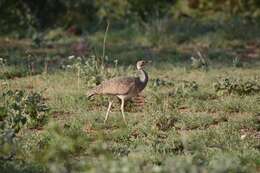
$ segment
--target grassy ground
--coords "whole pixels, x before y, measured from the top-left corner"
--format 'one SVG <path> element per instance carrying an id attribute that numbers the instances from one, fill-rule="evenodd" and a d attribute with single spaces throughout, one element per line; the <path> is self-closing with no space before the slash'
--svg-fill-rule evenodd
<path id="1" fill-rule="evenodd" d="M 244 81 L 255 81 L 260 87 L 260 51 L 259 32 L 253 32 L 259 29 L 259 25 L 232 21 L 228 24 L 220 21 L 216 22 L 201 22 L 183 21 L 172 23 L 168 21 L 160 20 L 148 26 L 139 27 L 133 26 L 123 30 L 109 31 L 106 50 L 107 59 L 98 58 L 102 53 L 102 45 L 104 32 L 98 32 L 84 37 L 89 46 L 85 53 L 96 56 L 95 60 L 103 60 L 105 64 L 97 64 L 97 67 L 88 69 L 83 64 L 76 60 L 71 63 L 67 57 L 74 53 L 70 45 L 78 41 L 79 37 L 64 38 L 63 33 L 61 38 L 45 39 L 41 48 L 35 48 L 32 40 L 9 40 L 5 38 L 1 38 L 1 56 L 7 59 L 0 70 L 1 86 L 1 91 L 20 89 L 28 91 L 42 91 L 46 102 L 51 109 L 48 121 L 42 128 L 31 129 L 23 128 L 18 135 L 18 153 L 13 161 L 3 161 L 2 170 L 12 172 L 217 172 L 260 172 L 260 91 L 252 92 L 237 93 L 232 90 L 225 92 L 217 92 L 213 85 L 219 80 L 226 78 L 234 78 L 239 80 L 238 84 L 242 85 Z M 112 108 L 112 113 L 106 125 L 102 125 L 107 104 L 107 98 L 99 96 L 89 101 L 85 96 L 86 91 L 98 82 L 112 76 L 123 75 L 135 75 L 134 62 L 142 57 L 153 60 L 153 64 L 146 68 L 151 80 L 142 94 L 145 99 L 145 104 L 137 109 L 132 102 L 127 105 L 127 116 L 128 126 L 124 125 L 119 109 L 119 104 L 115 104 Z M 87 56 L 84 60 L 93 65 L 95 63 Z M 71 64 L 75 69 L 61 68 Z M 192 61 L 191 56 L 203 60 Z M 77 75 L 78 69 L 86 73 Z M 199 57 L 198 52 L 202 54 L 203 58 Z M 48 65 L 48 70 L 46 70 L 46 60 Z M 249 91 L 253 88 L 250 84 Z"/>

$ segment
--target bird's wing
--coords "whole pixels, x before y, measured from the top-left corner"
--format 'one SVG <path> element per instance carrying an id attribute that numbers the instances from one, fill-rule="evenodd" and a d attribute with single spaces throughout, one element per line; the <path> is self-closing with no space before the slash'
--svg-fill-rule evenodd
<path id="1" fill-rule="evenodd" d="M 99 87 L 98 85 L 99 91 L 99 93 L 105 94 L 122 95 L 129 93 L 129 92 L 137 86 L 135 86 L 136 84 L 137 78 L 135 77 L 118 77 L 120 78 L 115 78 L 102 82 Z"/>

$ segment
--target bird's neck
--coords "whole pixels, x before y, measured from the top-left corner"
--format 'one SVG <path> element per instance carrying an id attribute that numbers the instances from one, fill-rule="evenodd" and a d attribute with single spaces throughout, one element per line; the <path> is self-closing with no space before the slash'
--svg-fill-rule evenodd
<path id="1" fill-rule="evenodd" d="M 140 75 L 139 73 L 139 78 L 140 82 L 146 84 L 148 81 L 148 76 L 146 72 L 142 69 L 139 70 Z"/>

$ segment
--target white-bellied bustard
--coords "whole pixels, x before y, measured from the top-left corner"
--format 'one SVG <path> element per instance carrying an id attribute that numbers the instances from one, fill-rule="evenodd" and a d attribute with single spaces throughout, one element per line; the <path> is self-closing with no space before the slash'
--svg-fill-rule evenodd
<path id="1" fill-rule="evenodd" d="M 124 107 L 125 101 L 137 95 L 146 87 L 148 80 L 148 76 L 146 72 L 144 71 L 144 67 L 146 64 L 151 62 L 152 61 L 148 61 L 142 60 L 137 62 L 136 66 L 139 72 L 139 77 L 123 77 L 113 78 L 109 80 L 103 82 L 99 85 L 94 88 L 90 91 L 88 92 L 87 96 L 90 97 L 94 95 L 108 95 L 117 96 L 121 101 L 121 111 L 125 124 L 127 124 L 126 121 L 124 111 Z M 109 114 L 113 101 L 109 101 L 109 103 L 105 117 L 104 124 L 105 124 L 108 118 Z"/>

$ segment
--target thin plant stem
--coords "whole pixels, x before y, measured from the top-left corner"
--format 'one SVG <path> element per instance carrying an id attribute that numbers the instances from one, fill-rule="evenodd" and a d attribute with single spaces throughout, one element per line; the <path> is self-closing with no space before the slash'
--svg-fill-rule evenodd
<path id="1" fill-rule="evenodd" d="M 111 22 L 107 21 L 107 25 L 104 37 L 103 42 L 103 50 L 102 59 L 106 58 L 105 57 L 105 56 L 106 42 L 108 30 L 109 30 L 110 23 Z M 102 63 L 103 63 L 103 62 L 102 61 Z"/>
<path id="2" fill-rule="evenodd" d="M 77 84 L 78 82 L 78 90 L 80 87 L 80 67 L 78 67 L 77 80 L 78 78 Z"/>

